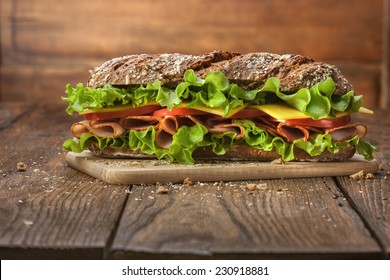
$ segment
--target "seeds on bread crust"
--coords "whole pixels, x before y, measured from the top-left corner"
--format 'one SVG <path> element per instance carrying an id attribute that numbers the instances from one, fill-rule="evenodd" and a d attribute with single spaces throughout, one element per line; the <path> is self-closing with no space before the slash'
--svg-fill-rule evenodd
<path id="1" fill-rule="evenodd" d="M 304 56 L 289 54 L 281 55 L 263 52 L 245 54 L 241 54 L 223 51 L 214 51 L 200 55 L 178 54 L 148 54 L 130 55 L 111 59 L 92 71 L 87 86 L 94 88 L 101 87 L 106 84 L 117 85 L 136 85 L 145 84 L 160 80 L 163 86 L 174 87 L 182 82 L 184 72 L 189 69 L 193 69 L 199 77 L 204 77 L 211 71 L 221 71 L 231 81 L 247 89 L 252 89 L 261 87 L 269 77 L 277 77 L 281 83 L 281 91 L 287 93 L 294 92 L 304 87 L 309 88 L 315 84 L 330 77 L 334 80 L 336 86 L 335 95 L 342 95 L 352 90 L 352 86 L 335 66 L 321 62 L 317 62 L 310 58 Z"/>

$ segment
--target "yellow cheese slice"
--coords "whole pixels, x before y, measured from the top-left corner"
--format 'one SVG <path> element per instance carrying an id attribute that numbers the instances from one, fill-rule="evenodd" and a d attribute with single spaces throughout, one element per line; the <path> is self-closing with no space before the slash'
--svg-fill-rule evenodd
<path id="1" fill-rule="evenodd" d="M 300 119 L 311 118 L 309 115 L 307 115 L 300 111 L 285 104 L 278 103 L 276 104 L 271 104 L 253 105 L 246 107 L 252 109 L 257 109 L 266 113 L 272 117 L 278 120 Z M 336 118 L 344 116 L 350 114 L 347 112 L 337 112 L 336 114 Z"/>
<path id="2" fill-rule="evenodd" d="M 370 114 L 374 114 L 374 112 L 373 111 L 369 109 L 364 107 L 360 107 L 358 112 L 361 113 Z"/>
<path id="3" fill-rule="evenodd" d="M 296 109 L 284 104 L 264 104 L 260 105 L 252 105 L 247 107 L 251 109 L 256 109 L 264 112 L 274 118 L 278 120 L 299 119 L 306 118 L 310 118 L 310 116 L 304 114 Z"/>
<path id="4" fill-rule="evenodd" d="M 264 112 L 274 118 L 278 120 L 300 119 L 307 118 L 312 118 L 305 114 L 294 108 L 288 106 L 287 104 L 278 103 L 274 104 L 251 105 L 245 104 L 235 108 L 230 111 L 226 116 L 224 114 L 224 110 L 220 108 L 213 108 L 202 105 L 198 105 L 190 108 L 217 115 L 222 116 L 229 117 L 246 108 L 251 109 L 256 109 Z M 112 112 L 119 111 L 136 108 L 139 108 L 152 105 L 159 105 L 159 102 L 150 102 L 141 106 L 133 107 L 133 105 L 124 105 L 105 108 L 93 109 L 86 109 L 79 114 L 97 113 Z M 358 112 L 360 113 L 373 114 L 373 111 L 364 107 L 361 107 Z M 335 117 L 342 117 L 351 113 L 345 112 L 337 112 Z M 184 102 L 179 105 L 179 107 L 184 108 L 188 108 L 186 104 L 189 104 Z"/>

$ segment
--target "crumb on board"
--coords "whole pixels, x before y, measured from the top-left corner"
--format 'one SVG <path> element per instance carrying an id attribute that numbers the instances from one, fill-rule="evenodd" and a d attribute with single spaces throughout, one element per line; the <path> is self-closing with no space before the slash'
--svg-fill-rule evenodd
<path id="1" fill-rule="evenodd" d="M 242 185 L 241 187 L 244 191 L 245 190 L 252 192 L 256 190 L 266 190 L 267 188 L 267 183 L 257 183 L 259 184 L 251 183 L 247 183 L 246 185 Z"/>
<path id="2" fill-rule="evenodd" d="M 272 161 L 271 160 L 271 164 L 285 164 L 285 162 L 281 159 L 283 158 L 278 158 L 276 159 Z"/>
<path id="3" fill-rule="evenodd" d="M 27 167 L 27 166 L 28 165 L 23 162 L 18 162 L 16 165 L 17 170 L 20 171 L 25 171 Z"/>
<path id="4" fill-rule="evenodd" d="M 358 179 L 364 179 L 364 172 L 365 171 L 361 170 L 360 171 L 350 175 L 349 177 L 352 179 L 360 180 Z"/>
<path id="5" fill-rule="evenodd" d="M 168 193 L 168 189 L 164 186 L 159 183 L 156 184 L 157 189 L 156 187 L 156 193 L 159 194 L 166 194 Z"/>
<path id="6" fill-rule="evenodd" d="M 191 177 L 187 177 L 183 180 L 183 184 L 186 185 L 192 185 L 193 182 L 192 181 L 190 178 Z"/>
<path id="7" fill-rule="evenodd" d="M 360 170 L 360 171 L 353 174 L 349 176 L 352 179 L 358 180 L 365 179 L 373 179 L 375 177 L 374 174 L 370 173 L 365 174 L 363 170 Z"/>

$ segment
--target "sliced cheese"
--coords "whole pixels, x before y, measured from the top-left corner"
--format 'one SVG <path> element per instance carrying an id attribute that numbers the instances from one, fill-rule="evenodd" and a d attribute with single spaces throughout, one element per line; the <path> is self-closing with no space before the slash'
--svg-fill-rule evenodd
<path id="1" fill-rule="evenodd" d="M 247 108 L 254 109 L 256 109 L 264 112 L 274 118 L 278 120 L 299 119 L 306 118 L 310 118 L 310 116 L 306 115 L 298 110 L 287 105 L 283 104 L 264 104 L 260 105 L 252 105 Z"/>
<path id="2" fill-rule="evenodd" d="M 230 117 L 240 111 L 246 108 L 251 109 L 256 109 L 264 112 L 274 118 L 278 120 L 300 119 L 309 118 L 311 117 L 307 115 L 294 108 L 288 106 L 288 105 L 280 103 L 273 104 L 251 105 L 245 104 L 241 106 L 231 109 L 229 113 L 225 116 L 224 114 L 224 110 L 220 108 L 213 108 L 202 105 L 198 105 L 190 108 L 217 115 L 226 117 Z M 86 109 L 79 114 L 97 113 L 112 112 L 121 111 L 129 109 L 138 108 L 154 105 L 161 105 L 157 102 L 154 101 L 140 106 L 127 105 L 123 105 L 105 108 L 93 109 Z M 373 114 L 373 111 L 364 107 L 360 107 L 359 113 Z M 337 112 L 335 117 L 342 117 L 351 113 L 345 112 Z M 188 103 L 184 102 L 179 105 L 179 107 L 184 108 L 188 108 Z"/>
<path id="3" fill-rule="evenodd" d="M 296 109 L 289 106 L 285 104 L 278 103 L 276 104 L 271 104 L 253 105 L 246 107 L 252 109 L 257 109 L 264 112 L 274 118 L 278 120 L 282 120 L 299 119 L 311 118 L 311 117 Z M 336 118 L 344 116 L 350 114 L 347 112 L 337 112 L 336 114 Z"/>
<path id="4" fill-rule="evenodd" d="M 370 114 L 374 114 L 374 112 L 373 111 L 369 109 L 364 107 L 360 107 L 358 112 L 361 113 Z"/>

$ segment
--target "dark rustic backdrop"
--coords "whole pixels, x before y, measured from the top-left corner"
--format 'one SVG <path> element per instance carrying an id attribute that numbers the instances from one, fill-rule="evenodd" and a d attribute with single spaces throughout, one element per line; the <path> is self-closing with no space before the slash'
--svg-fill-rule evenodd
<path id="1" fill-rule="evenodd" d="M 99 0 L 91 1 L 69 0 L 0 0 L 1 12 L 0 101 L 33 100 L 41 99 L 50 102 L 59 101 L 67 83 L 87 82 L 89 69 L 112 57 L 137 53 L 179 52 L 197 54 L 216 49 L 230 50 L 242 53 L 264 51 L 279 53 L 298 53 L 337 65 L 354 86 L 357 93 L 364 95 L 367 106 L 386 106 L 387 100 L 385 81 L 387 39 L 388 27 L 385 19 L 387 0 L 373 0 L 369 1 L 353 0 L 344 1 L 332 0 L 265 0 L 261 1 L 249 0 L 230 1 L 214 0 L 168 0 L 164 1 L 148 0 Z"/>

